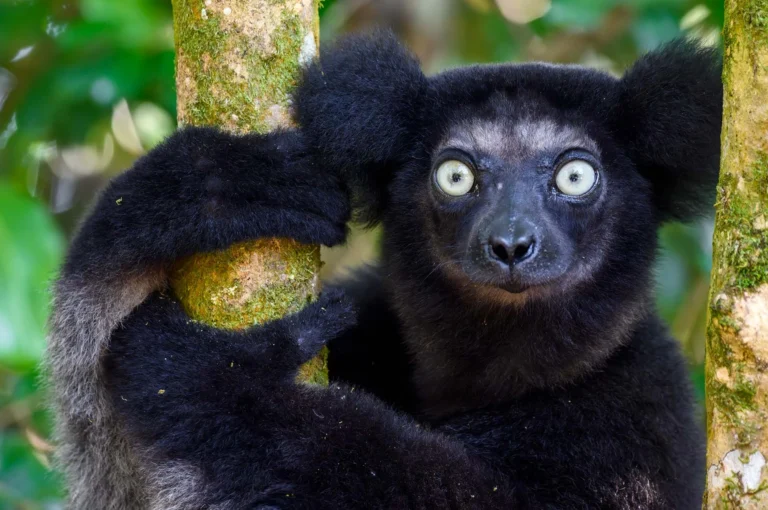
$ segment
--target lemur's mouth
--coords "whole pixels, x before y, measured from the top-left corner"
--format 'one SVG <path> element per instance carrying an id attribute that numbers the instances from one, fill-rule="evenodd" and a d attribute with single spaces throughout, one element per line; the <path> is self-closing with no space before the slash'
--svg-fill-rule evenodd
<path id="1" fill-rule="evenodd" d="M 498 297 L 505 296 L 516 300 L 520 298 L 527 299 L 534 296 L 544 296 L 559 289 L 564 289 L 567 281 L 564 277 L 567 272 L 563 271 L 528 271 L 521 268 L 510 268 L 502 272 L 498 267 L 491 269 L 487 267 L 480 267 L 470 264 L 463 264 L 461 273 L 465 282 L 469 280 L 478 287 L 491 291 Z"/>
<path id="2" fill-rule="evenodd" d="M 480 267 L 464 261 L 460 266 L 460 270 L 455 266 L 448 266 L 446 272 L 455 279 L 462 280 L 466 286 L 467 280 L 478 287 L 502 292 L 506 294 L 523 295 L 529 291 L 541 287 L 546 287 L 553 283 L 553 279 L 532 279 L 515 271 L 499 271 L 497 267 L 490 270 L 486 267 Z"/>
<path id="3" fill-rule="evenodd" d="M 498 285 L 498 289 L 499 288 L 513 294 L 519 294 L 523 293 L 533 286 L 515 279 L 510 279 L 508 282 L 502 283 Z"/>

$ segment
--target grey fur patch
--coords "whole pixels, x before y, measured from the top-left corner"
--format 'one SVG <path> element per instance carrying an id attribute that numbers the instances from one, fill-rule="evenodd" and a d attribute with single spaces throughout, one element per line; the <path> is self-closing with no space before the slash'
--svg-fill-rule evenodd
<path id="1" fill-rule="evenodd" d="M 547 118 L 524 118 L 518 121 L 502 120 L 488 120 L 474 119 L 461 122 L 453 126 L 441 144 L 439 149 L 455 148 L 470 152 L 498 155 L 511 162 L 520 161 L 541 152 L 571 149 L 584 149 L 599 157 L 600 153 L 598 146 L 585 132 L 578 127 L 559 123 Z"/>
<path id="2" fill-rule="evenodd" d="M 624 479 L 618 479 L 614 481 L 614 497 L 615 501 L 611 501 L 615 507 L 624 510 L 632 510 L 640 508 L 656 509 L 657 508 L 668 508 L 669 506 L 662 496 L 658 486 L 652 482 L 648 475 L 636 471 L 631 473 Z"/>
<path id="3" fill-rule="evenodd" d="M 203 477 L 198 467 L 180 462 L 169 462 L 152 466 L 149 484 L 151 496 L 149 510 L 233 510 L 236 506 L 227 502 L 214 505 L 207 505 L 201 495 L 201 489 L 204 485 Z"/>
<path id="4" fill-rule="evenodd" d="M 165 284 L 165 274 L 159 270 L 149 270 L 137 275 L 121 275 L 112 281 L 88 279 L 81 275 L 67 275 L 56 283 L 48 346 L 44 366 L 53 399 L 53 407 L 56 415 L 57 467 L 64 472 L 69 490 L 69 509 L 138 510 L 148 508 L 145 478 L 146 474 L 140 466 L 136 453 L 122 432 L 104 386 L 102 358 L 112 333 L 122 320 L 152 292 Z"/>

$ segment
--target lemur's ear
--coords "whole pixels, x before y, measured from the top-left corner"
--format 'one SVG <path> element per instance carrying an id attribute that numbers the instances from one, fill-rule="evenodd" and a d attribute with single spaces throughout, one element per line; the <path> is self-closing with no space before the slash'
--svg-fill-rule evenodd
<path id="1" fill-rule="evenodd" d="M 619 131 L 640 171 L 651 182 L 662 220 L 674 220 L 687 221 L 710 212 L 714 203 L 719 165 L 722 106 L 722 60 L 718 50 L 700 47 L 692 41 L 678 40 L 667 44 L 639 59 L 625 74 L 619 83 L 620 90 L 618 107 L 615 118 Z"/>
<path id="2" fill-rule="evenodd" d="M 389 32 L 379 32 L 366 36 L 352 36 L 343 39 L 328 50 L 321 53 L 321 57 L 305 71 L 302 82 L 294 94 L 295 114 L 310 144 L 321 156 L 323 164 L 332 165 L 340 170 L 350 185 L 357 211 L 357 220 L 374 224 L 379 219 L 386 204 L 386 189 L 396 166 L 407 158 L 414 146 L 414 138 L 419 128 L 424 92 L 428 84 L 417 61 Z"/>

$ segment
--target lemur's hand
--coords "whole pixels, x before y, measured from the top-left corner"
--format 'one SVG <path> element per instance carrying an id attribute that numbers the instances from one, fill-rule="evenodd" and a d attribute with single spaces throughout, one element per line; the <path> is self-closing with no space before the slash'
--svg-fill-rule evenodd
<path id="1" fill-rule="evenodd" d="M 306 306 L 298 312 L 262 325 L 238 331 L 218 329 L 190 320 L 176 299 L 156 292 L 129 315 L 112 337 L 107 362 L 107 374 L 116 404 L 126 407 L 119 395 L 140 402 L 158 391 L 155 387 L 177 394 L 185 387 L 188 391 L 193 383 L 203 391 L 205 386 L 222 390 L 233 385 L 231 379 L 234 374 L 262 387 L 288 384 L 293 386 L 297 371 L 302 364 L 313 358 L 326 343 L 355 325 L 356 316 L 353 304 L 338 288 L 323 293 L 317 301 Z M 266 403 L 271 397 L 265 395 L 259 400 Z"/>
<path id="2" fill-rule="evenodd" d="M 287 338 L 283 345 L 289 357 L 295 359 L 297 366 L 310 360 L 331 340 L 337 337 L 354 326 L 357 322 L 355 308 L 351 299 L 338 287 L 323 291 L 318 301 L 308 305 L 297 313 L 285 317 L 282 321 Z"/>
<path id="3" fill-rule="evenodd" d="M 264 237 L 289 237 L 305 243 L 337 244 L 344 241 L 350 210 L 347 192 L 334 170 L 318 166 L 298 131 L 256 135 L 235 136 L 210 128 L 187 128 L 179 131 L 137 162 L 134 167 L 118 177 L 107 187 L 74 243 L 67 263 L 70 268 L 96 267 L 106 259 L 126 269 L 151 263 L 163 263 L 196 252 L 220 249 L 239 241 Z"/>

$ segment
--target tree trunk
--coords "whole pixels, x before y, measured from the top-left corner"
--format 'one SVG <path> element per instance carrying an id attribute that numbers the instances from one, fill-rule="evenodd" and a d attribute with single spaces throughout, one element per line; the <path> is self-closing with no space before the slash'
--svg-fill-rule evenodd
<path id="1" fill-rule="evenodd" d="M 768 509 L 768 469 L 765 465 L 768 457 L 768 0 L 726 0 L 724 66 L 724 106 L 721 171 L 718 193 L 707 349 L 706 375 L 708 435 L 706 508 Z"/>
<path id="2" fill-rule="evenodd" d="M 174 31 L 177 57 L 176 64 L 177 105 L 179 125 L 217 126 L 235 132 L 265 132 L 291 124 L 288 108 L 290 92 L 297 82 L 301 67 L 316 55 L 319 37 L 317 0 L 173 0 Z M 318 294 L 319 246 L 302 245 L 288 239 L 262 239 L 236 245 L 225 251 L 195 255 L 178 263 L 171 276 L 171 286 L 190 316 L 205 323 L 224 328 L 240 328 L 263 323 L 299 309 Z M 303 368 L 302 379 L 327 383 L 324 358 L 318 358 Z"/>

